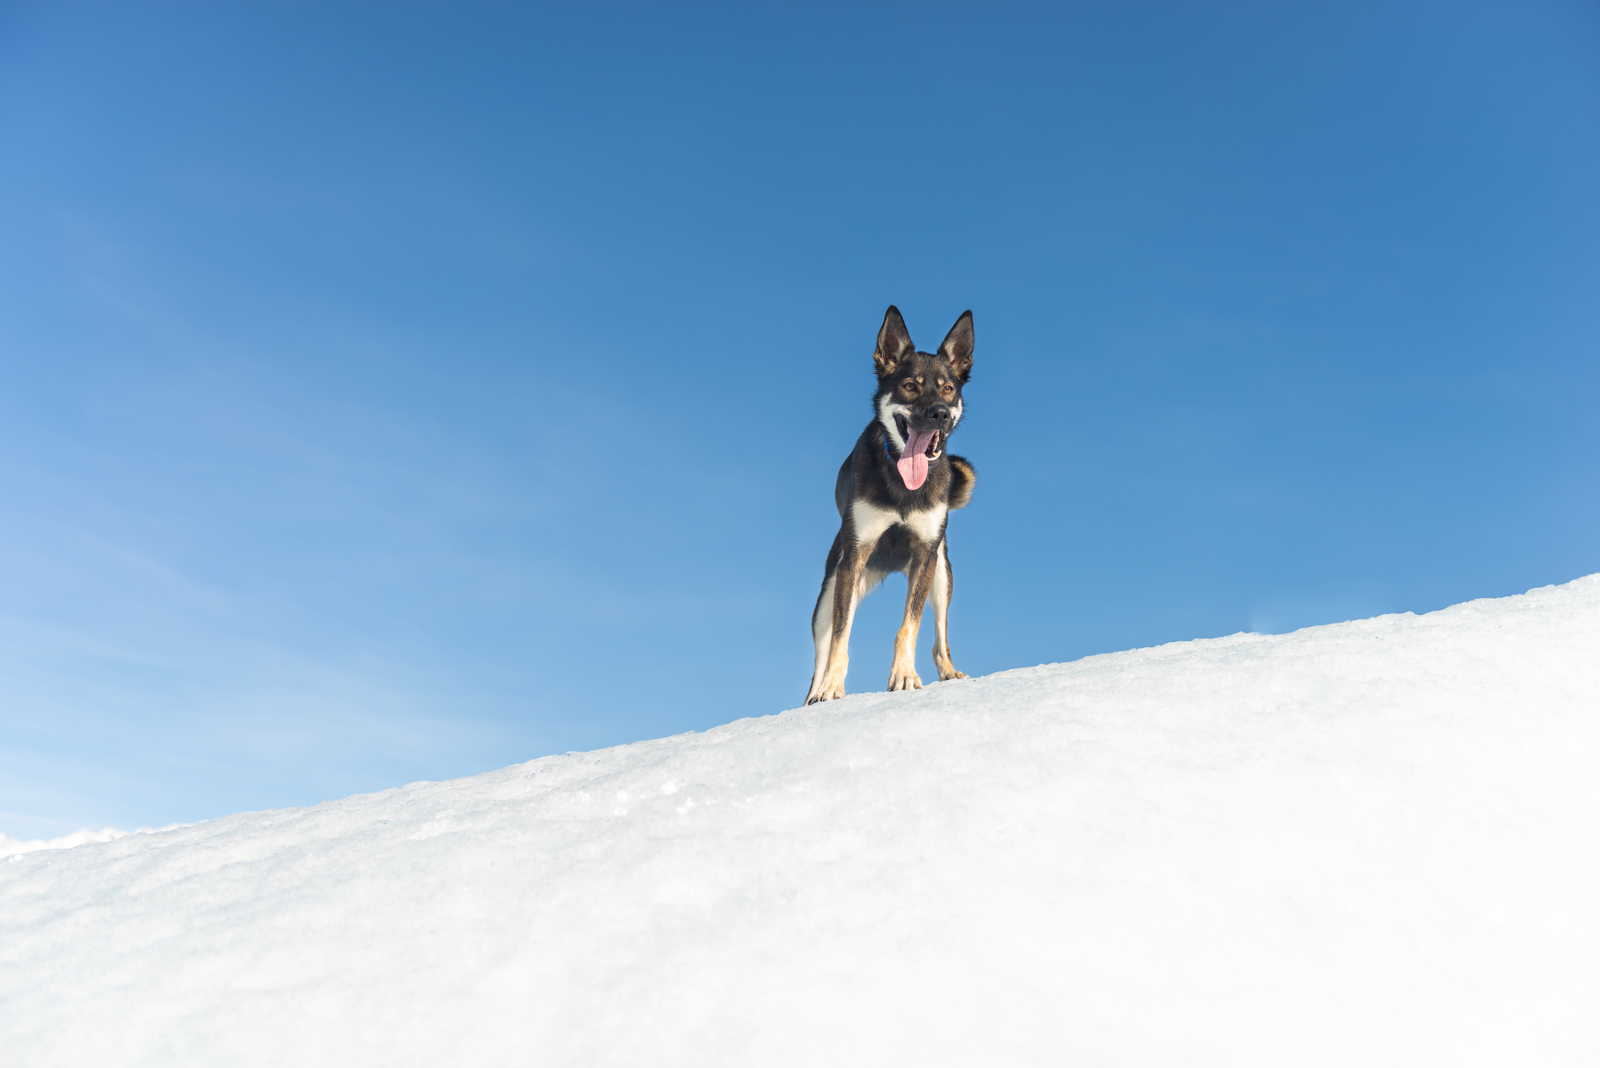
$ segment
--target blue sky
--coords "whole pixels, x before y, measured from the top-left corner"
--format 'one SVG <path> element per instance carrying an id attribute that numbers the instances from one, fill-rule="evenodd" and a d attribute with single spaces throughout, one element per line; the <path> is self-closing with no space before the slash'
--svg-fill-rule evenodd
<path id="1" fill-rule="evenodd" d="M 543 754 L 624 743 L 792 708 L 810 678 L 809 614 L 833 529 L 832 476 L 870 414 L 872 342 L 885 305 L 896 302 L 926 349 L 970 306 L 978 339 L 966 420 L 954 444 L 981 472 L 975 504 L 952 521 L 954 659 L 972 674 L 1244 629 L 1275 630 L 1513 593 L 1600 570 L 1600 13 L 1587 3 L 724 6 L 11 3 L 0 8 L 0 828 L 20 836 L 199 819 L 476 772 Z M 904 586 L 870 598 L 853 635 L 851 690 L 882 687 Z"/>

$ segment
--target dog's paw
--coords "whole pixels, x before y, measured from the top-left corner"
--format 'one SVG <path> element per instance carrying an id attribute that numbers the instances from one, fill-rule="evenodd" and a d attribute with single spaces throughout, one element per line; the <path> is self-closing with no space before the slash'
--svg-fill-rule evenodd
<path id="1" fill-rule="evenodd" d="M 887 689 L 891 691 L 918 689 L 922 687 L 922 682 L 914 669 L 899 669 L 891 671 Z"/>
<path id="2" fill-rule="evenodd" d="M 839 699 L 845 696 L 845 691 L 842 684 L 830 686 L 826 685 L 807 698 L 806 705 L 810 705 L 831 700 Z"/>
<path id="3" fill-rule="evenodd" d="M 966 679 L 970 676 L 951 667 L 948 671 L 941 670 L 940 675 L 940 681 L 947 681 L 959 679 Z"/>

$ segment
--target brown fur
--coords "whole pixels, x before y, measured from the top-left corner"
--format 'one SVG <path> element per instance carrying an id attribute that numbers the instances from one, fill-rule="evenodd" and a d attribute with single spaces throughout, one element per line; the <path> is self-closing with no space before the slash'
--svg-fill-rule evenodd
<path id="1" fill-rule="evenodd" d="M 948 506 L 951 510 L 961 509 L 969 504 L 977 479 L 976 471 L 965 458 L 951 455 L 949 459 L 951 470 L 951 484 L 949 489 Z"/>

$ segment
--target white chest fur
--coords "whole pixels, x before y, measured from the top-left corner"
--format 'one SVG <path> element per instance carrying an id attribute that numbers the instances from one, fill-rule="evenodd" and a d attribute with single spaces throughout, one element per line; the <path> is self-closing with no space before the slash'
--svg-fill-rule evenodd
<path id="1" fill-rule="evenodd" d="M 852 524 L 858 544 L 874 544 L 894 525 L 904 525 L 916 539 L 926 544 L 936 543 L 943 534 L 948 508 L 942 504 L 933 509 L 911 512 L 904 516 L 894 509 L 883 508 L 866 501 L 858 500 L 851 505 Z"/>

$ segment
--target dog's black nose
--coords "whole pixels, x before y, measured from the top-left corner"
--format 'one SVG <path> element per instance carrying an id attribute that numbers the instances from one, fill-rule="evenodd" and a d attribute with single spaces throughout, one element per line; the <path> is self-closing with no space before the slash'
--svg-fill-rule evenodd
<path id="1" fill-rule="evenodd" d="M 929 419 L 942 424 L 950 422 L 951 416 L 950 410 L 946 405 L 939 404 L 931 406 L 927 409 L 926 415 Z"/>

